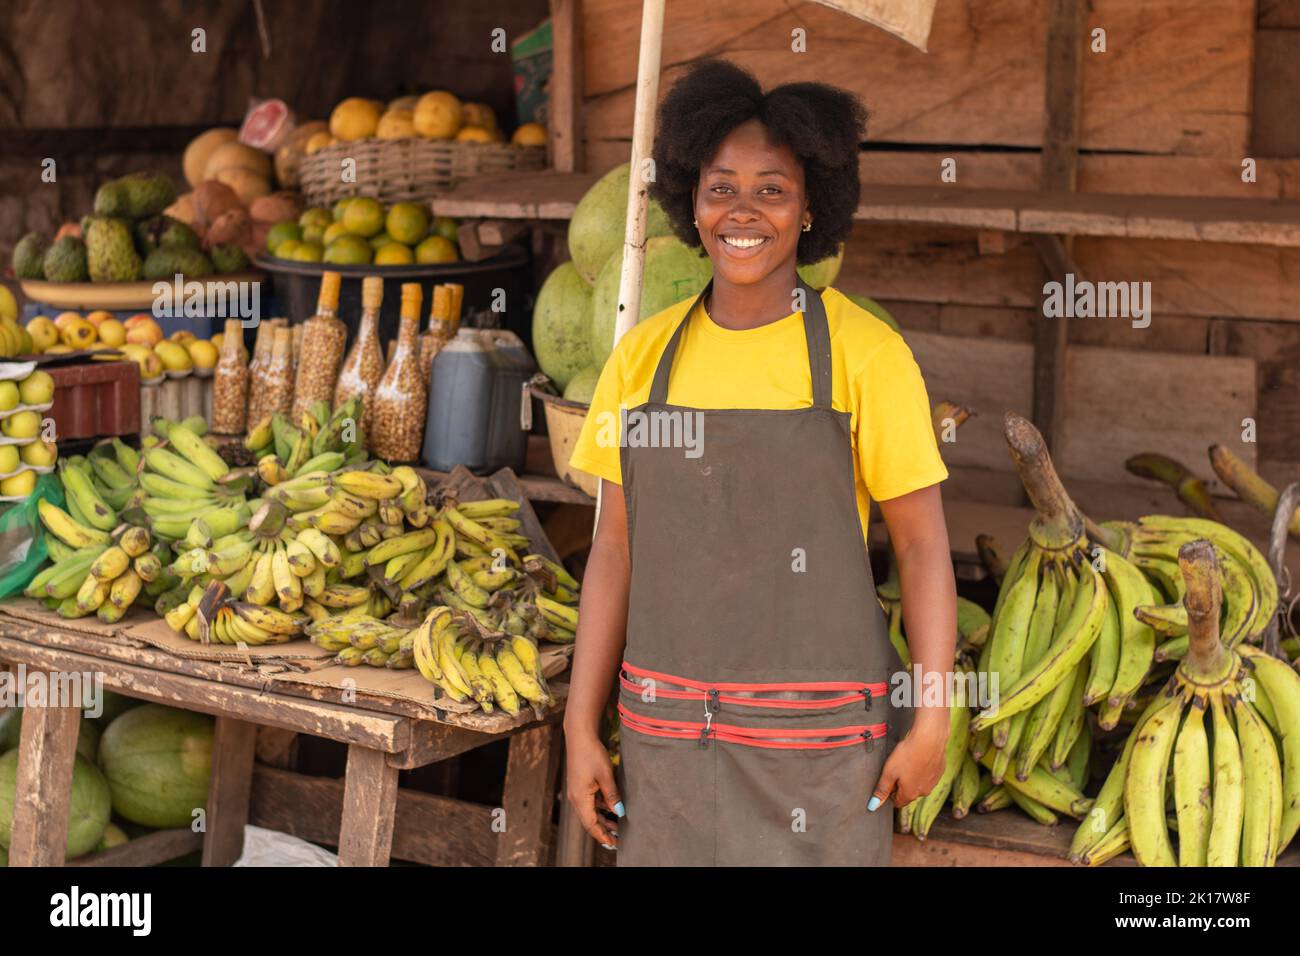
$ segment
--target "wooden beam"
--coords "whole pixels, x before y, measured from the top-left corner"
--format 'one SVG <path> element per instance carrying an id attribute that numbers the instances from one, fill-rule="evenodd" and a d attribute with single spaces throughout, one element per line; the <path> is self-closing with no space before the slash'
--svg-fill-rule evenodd
<path id="1" fill-rule="evenodd" d="M 212 768 L 206 812 L 207 831 L 203 845 L 202 866 L 232 866 L 243 852 L 244 829 L 248 819 L 257 725 L 226 716 L 218 716 L 215 725 L 212 754 Z"/>
<path id="2" fill-rule="evenodd" d="M 549 120 L 548 127 L 552 168 L 558 172 L 574 172 L 582 169 L 581 124 L 583 84 L 582 53 L 582 0 L 549 0 L 552 25 L 552 71 L 549 88 Z"/>
<path id="3" fill-rule="evenodd" d="M 388 866 L 391 853 L 397 789 L 398 769 L 386 765 L 384 753 L 354 744 L 349 747 L 339 837 L 339 866 Z"/>
<path id="4" fill-rule="evenodd" d="M 396 795 L 396 812 L 392 840 L 392 858 L 434 866 L 493 866 L 497 836 L 491 829 L 492 808 L 447 797 L 398 788 Z M 340 832 L 345 784 L 339 779 L 309 776 L 257 765 L 254 774 L 250 823 L 283 832 L 316 843 L 337 847 Z"/>
<path id="5" fill-rule="evenodd" d="M 185 828 L 159 830 L 130 840 L 125 844 L 69 861 L 66 866 L 91 867 L 140 867 L 153 866 L 195 853 L 202 849 L 204 835 Z"/>
<path id="6" fill-rule="evenodd" d="M 24 711 L 21 729 L 9 852 L 9 866 L 62 866 L 66 858 L 71 787 L 81 715 L 81 706 L 38 706 L 29 702 Z M 47 686 L 57 686 L 52 679 Z"/>
<path id="7" fill-rule="evenodd" d="M 498 866 L 540 866 L 546 863 L 552 828 L 552 815 L 555 799 L 557 773 L 561 758 L 562 736 L 560 727 L 552 723 L 528 729 L 514 736 L 510 743 L 503 799 L 505 829 L 498 839 L 496 861 Z"/>
<path id="8" fill-rule="evenodd" d="M 39 669 L 89 672 L 102 675 L 104 687 L 127 696 L 219 716 L 229 716 L 351 743 L 360 743 L 389 753 L 404 750 L 410 738 L 410 719 L 296 697 L 164 672 L 121 662 L 105 668 L 103 659 L 64 648 L 38 645 L 0 632 L 0 658 Z"/>
<path id="9" fill-rule="evenodd" d="M 1034 323 L 1032 392 L 1033 396 L 1032 419 L 1042 434 L 1049 450 L 1054 453 L 1060 450 L 1065 412 L 1067 353 L 1069 331 L 1066 316 L 1049 317 L 1039 313 Z M 1033 236 L 1033 244 L 1046 265 L 1049 278 L 1064 283 L 1066 274 L 1073 272 L 1077 280 L 1083 277 L 1076 271 L 1060 236 Z"/>

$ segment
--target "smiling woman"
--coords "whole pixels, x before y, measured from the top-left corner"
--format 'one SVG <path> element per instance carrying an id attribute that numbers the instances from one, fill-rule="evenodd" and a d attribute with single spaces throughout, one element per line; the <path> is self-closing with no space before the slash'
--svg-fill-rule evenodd
<path id="1" fill-rule="evenodd" d="M 603 370 L 570 464 L 602 477 L 603 504 L 586 574 L 566 716 L 568 794 L 591 836 L 619 849 L 619 865 L 884 865 L 889 861 L 893 806 L 927 792 L 940 777 L 949 722 L 947 704 L 906 708 L 884 693 L 891 676 L 902 671 L 875 595 L 865 541 L 871 499 L 879 501 L 897 561 L 910 656 L 925 671 L 952 671 L 956 594 L 937 484 L 947 475 L 935 444 L 925 387 L 908 347 L 897 333 L 833 288 L 814 290 L 798 277 L 796 265 L 824 260 L 848 236 L 858 196 L 858 146 L 867 115 L 853 95 L 820 84 L 788 84 L 764 93 L 755 78 L 732 64 L 706 60 L 679 79 L 661 105 L 652 189 L 682 242 L 708 256 L 714 277 L 701 294 L 641 321 L 620 340 Z M 598 735 L 600 714 L 617 675 L 622 755 L 618 783 Z M 690 414 L 692 441 L 643 441 L 632 423 L 676 421 Z M 598 815 L 599 803 L 619 822 Z"/>

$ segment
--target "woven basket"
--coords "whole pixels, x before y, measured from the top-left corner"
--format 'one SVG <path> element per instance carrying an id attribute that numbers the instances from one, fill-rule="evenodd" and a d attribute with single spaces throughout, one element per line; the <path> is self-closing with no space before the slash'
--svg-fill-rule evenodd
<path id="1" fill-rule="evenodd" d="M 300 167 L 300 188 L 310 206 L 328 206 L 343 198 L 358 195 L 372 197 L 384 203 L 426 199 L 449 189 L 462 179 L 489 173 L 542 170 L 545 166 L 546 149 L 541 146 L 518 146 L 502 143 L 477 143 L 413 138 L 398 140 L 372 139 L 334 144 L 304 158 Z M 355 181 L 343 180 L 344 161 L 355 161 Z"/>

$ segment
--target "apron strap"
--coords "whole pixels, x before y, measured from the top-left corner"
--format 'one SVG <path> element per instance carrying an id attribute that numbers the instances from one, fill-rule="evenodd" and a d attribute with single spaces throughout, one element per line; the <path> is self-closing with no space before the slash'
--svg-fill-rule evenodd
<path id="1" fill-rule="evenodd" d="M 830 337 L 827 316 L 820 294 L 809 286 L 800 278 L 797 285 L 803 292 L 805 304 L 803 315 L 812 387 L 812 406 L 829 409 L 832 405 L 832 370 Z M 668 382 L 672 366 L 684 329 L 694 310 L 712 289 L 711 280 L 692 302 L 667 343 L 656 368 L 648 400 L 650 404 L 667 405 Z"/>

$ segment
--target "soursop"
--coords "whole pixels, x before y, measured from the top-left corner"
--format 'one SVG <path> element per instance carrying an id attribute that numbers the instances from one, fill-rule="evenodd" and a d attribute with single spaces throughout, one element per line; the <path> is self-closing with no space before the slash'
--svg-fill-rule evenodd
<path id="1" fill-rule="evenodd" d="M 237 245 L 233 243 L 222 243 L 213 247 L 210 251 L 211 260 L 217 272 L 224 274 L 238 272 L 248 267 L 249 261 L 243 250 Z"/>
<path id="2" fill-rule="evenodd" d="M 134 247 L 130 226 L 125 220 L 119 218 L 95 216 L 85 220 L 84 231 L 89 276 L 92 282 L 123 282 L 138 281 L 142 276 L 142 262 Z"/>
<path id="3" fill-rule="evenodd" d="M 139 221 L 135 227 L 135 236 L 137 248 L 142 256 L 147 256 L 158 248 L 165 246 L 181 246 L 196 249 L 200 249 L 200 239 L 193 229 L 183 222 L 170 216 L 158 215 Z"/>
<path id="4" fill-rule="evenodd" d="M 85 282 L 88 278 L 87 251 L 82 239 L 69 235 L 57 240 L 46 253 L 43 262 L 44 274 L 47 281 L 60 282 Z"/>
<path id="5" fill-rule="evenodd" d="M 22 279 L 43 279 L 43 259 L 47 249 L 47 240 L 38 233 L 29 233 L 21 238 L 13 249 L 12 264 L 16 278 Z"/>
<path id="6" fill-rule="evenodd" d="M 175 182 L 167 175 L 158 173 L 138 172 L 105 183 L 97 190 L 94 202 L 95 215 L 141 219 L 159 214 L 176 200 L 177 190 Z"/>
<path id="7" fill-rule="evenodd" d="M 162 246 L 150 253 L 144 263 L 143 270 L 144 278 L 151 281 L 172 279 L 177 273 L 187 278 L 199 278 L 212 274 L 213 264 L 201 251 L 183 246 Z"/>

